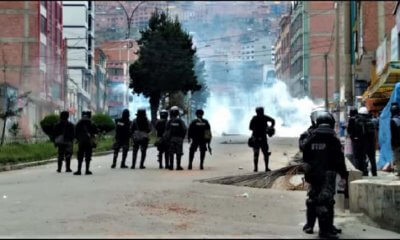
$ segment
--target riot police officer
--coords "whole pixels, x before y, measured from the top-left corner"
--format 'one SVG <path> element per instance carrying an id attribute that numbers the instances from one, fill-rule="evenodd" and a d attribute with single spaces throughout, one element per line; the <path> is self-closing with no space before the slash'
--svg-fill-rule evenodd
<path id="1" fill-rule="evenodd" d="M 397 103 L 392 103 L 390 111 L 391 111 L 390 130 L 391 128 L 391 142 L 393 154 L 393 162 L 396 166 L 397 170 L 397 176 L 400 177 L 400 108 Z"/>
<path id="2" fill-rule="evenodd" d="M 85 175 L 91 175 L 92 173 L 90 170 L 90 163 L 93 151 L 96 146 L 95 140 L 95 136 L 98 132 L 96 125 L 92 122 L 91 117 L 91 111 L 82 111 L 82 119 L 77 123 L 76 128 L 76 138 L 78 142 L 78 152 L 77 156 L 78 162 L 78 168 L 74 175 L 81 175 L 81 171 L 83 159 L 85 159 L 86 168 Z"/>
<path id="3" fill-rule="evenodd" d="M 145 169 L 144 163 L 145 161 L 147 149 L 149 141 L 149 134 L 151 131 L 151 126 L 150 122 L 147 118 L 145 109 L 138 109 L 137 112 L 137 116 L 133 121 L 131 127 L 131 131 L 133 139 L 132 165 L 130 169 L 135 169 L 136 165 L 136 161 L 139 148 L 140 148 L 141 152 L 141 156 L 140 169 Z"/>
<path id="4" fill-rule="evenodd" d="M 264 157 L 265 167 L 265 171 L 270 171 L 268 166 L 269 162 L 269 158 L 270 152 L 268 152 L 269 148 L 267 141 L 267 135 L 272 136 L 274 132 L 275 120 L 272 118 L 264 114 L 264 107 L 256 107 L 256 113 L 257 115 L 252 118 L 249 128 L 252 132 L 251 142 L 252 142 L 251 146 L 252 146 L 254 153 L 254 172 L 258 172 L 258 159 L 261 147 Z M 271 126 L 268 125 L 269 121 L 271 124 Z"/>
<path id="5" fill-rule="evenodd" d="M 207 149 L 207 145 L 209 146 L 211 139 L 211 128 L 209 122 L 205 119 L 203 119 L 204 111 L 201 109 L 197 109 L 196 112 L 197 119 L 193 120 L 189 126 L 188 135 L 189 143 L 192 142 L 190 147 L 189 154 L 189 164 L 188 169 L 191 170 L 192 168 L 192 164 L 194 157 L 194 155 L 198 148 L 200 148 L 200 169 L 203 170 L 204 168 L 204 162 Z"/>
<path id="6" fill-rule="evenodd" d="M 155 126 L 157 135 L 157 139 L 155 144 L 157 148 L 158 152 L 158 156 L 159 168 L 161 169 L 163 168 L 162 159 L 164 154 L 165 164 L 165 168 L 167 169 L 169 168 L 168 153 L 168 143 L 163 139 L 163 135 L 164 135 L 168 120 L 168 111 L 164 109 L 160 111 L 160 119 L 158 120 L 157 121 Z"/>
<path id="7" fill-rule="evenodd" d="M 366 107 L 361 107 L 358 111 L 358 113 L 353 120 L 349 122 L 349 126 L 348 130 L 352 139 L 355 162 L 356 168 L 363 172 L 363 176 L 368 176 L 368 170 L 367 166 L 366 157 L 368 156 L 369 161 L 371 166 L 371 171 L 373 176 L 377 176 L 376 160 L 375 155 L 375 147 L 376 143 L 375 130 L 375 125 Z"/>
<path id="8" fill-rule="evenodd" d="M 334 212 L 334 198 L 336 183 L 336 174 L 338 173 L 344 182 L 347 178 L 347 172 L 343 155 L 341 144 L 334 131 L 334 118 L 330 113 L 326 112 L 318 114 L 316 123 L 317 127 L 307 139 L 304 145 L 303 155 L 305 175 L 305 179 L 310 185 L 308 193 L 308 199 L 306 203 L 307 207 L 307 222 L 303 229 L 306 233 L 313 233 L 312 226 L 308 224 L 314 219 L 309 219 L 311 213 L 316 215 L 318 219 L 320 228 L 319 235 L 324 238 L 337 238 L 337 233 L 341 232 L 333 226 Z"/>
<path id="9" fill-rule="evenodd" d="M 180 120 L 179 107 L 173 106 L 170 110 L 170 119 L 167 124 L 166 130 L 164 134 L 164 138 L 169 144 L 168 153 L 169 151 L 169 169 L 173 171 L 174 163 L 174 155 L 176 155 L 177 162 L 177 166 L 176 170 L 184 170 L 181 166 L 181 158 L 183 154 L 183 141 L 186 135 L 187 129 L 185 124 L 181 118 Z"/>
<path id="10" fill-rule="evenodd" d="M 304 132 L 300 135 L 299 140 L 299 147 L 300 151 L 303 151 L 304 147 L 305 142 L 306 144 L 307 139 L 311 134 L 313 130 L 317 127 L 316 122 L 316 118 L 321 110 L 316 110 L 312 112 L 310 116 L 311 124 L 311 126 Z"/>
<path id="11" fill-rule="evenodd" d="M 69 112 L 63 111 L 60 115 L 60 122 L 55 125 L 54 130 L 54 135 L 56 136 L 54 142 L 58 150 L 58 165 L 57 172 L 61 172 L 63 159 L 65 159 L 66 165 L 66 172 L 72 172 L 70 165 L 71 159 L 73 152 L 73 143 L 75 136 L 75 132 L 74 125 L 68 121 L 69 116 Z"/>
<path id="12" fill-rule="evenodd" d="M 115 168 L 116 166 L 117 161 L 119 152 L 122 147 L 122 155 L 121 168 L 129 168 L 126 164 L 126 159 L 128 154 L 131 134 L 130 132 L 131 128 L 130 113 L 128 109 L 125 109 L 122 113 L 122 118 L 116 119 L 116 127 L 115 140 L 114 147 L 113 145 L 114 151 L 113 162 L 111 168 Z"/>

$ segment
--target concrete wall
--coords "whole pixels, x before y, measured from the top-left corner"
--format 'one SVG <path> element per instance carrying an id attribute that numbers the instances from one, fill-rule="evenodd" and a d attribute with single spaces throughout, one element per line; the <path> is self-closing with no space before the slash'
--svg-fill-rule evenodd
<path id="1" fill-rule="evenodd" d="M 390 179 L 379 179 L 366 179 L 353 181 L 350 185 L 350 211 L 355 212 L 362 212 L 371 218 L 383 228 L 394 231 L 400 232 L 400 180 Z"/>

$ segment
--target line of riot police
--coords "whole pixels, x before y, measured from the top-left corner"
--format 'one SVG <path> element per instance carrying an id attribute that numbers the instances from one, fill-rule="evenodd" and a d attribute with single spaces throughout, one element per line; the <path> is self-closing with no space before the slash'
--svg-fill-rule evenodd
<path id="1" fill-rule="evenodd" d="M 200 169 L 204 170 L 204 163 L 207 147 L 211 154 L 210 142 L 211 144 L 211 128 L 209 122 L 203 118 L 204 112 L 200 109 L 196 111 L 197 118 L 191 122 L 188 128 L 180 116 L 179 108 L 175 106 L 168 111 L 164 110 L 160 111 L 160 119 L 155 123 L 155 128 L 157 139 L 155 142 L 158 152 L 158 156 L 159 168 L 162 169 L 165 165 L 165 169 L 174 170 L 174 159 L 176 159 L 176 170 L 183 170 L 181 163 L 183 152 L 183 143 L 186 135 L 188 135 L 188 140 L 191 144 L 189 152 L 189 162 L 188 169 L 192 169 L 192 165 L 195 153 L 200 147 Z M 123 152 L 121 164 L 121 168 L 127 168 L 126 161 L 127 155 L 131 139 L 133 143 L 132 164 L 131 168 L 135 170 L 137 156 L 140 148 L 141 156 L 140 169 L 145 169 L 144 165 L 146 157 L 146 153 L 149 142 L 149 135 L 152 129 L 152 126 L 146 115 L 145 109 L 139 109 L 134 120 L 130 122 L 129 110 L 123 110 L 122 118 L 116 120 L 116 130 L 114 147 L 114 156 L 111 168 L 115 168 L 117 163 L 119 152 L 121 148 Z"/>

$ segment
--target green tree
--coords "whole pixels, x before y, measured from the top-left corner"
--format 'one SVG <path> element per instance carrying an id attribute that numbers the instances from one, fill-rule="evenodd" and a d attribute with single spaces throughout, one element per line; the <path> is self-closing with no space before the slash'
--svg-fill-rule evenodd
<path id="1" fill-rule="evenodd" d="M 59 115 L 55 114 L 53 114 L 46 116 L 40 123 L 40 125 L 43 131 L 50 139 L 51 140 L 53 140 L 55 136 L 54 131 L 54 127 L 60 120 L 60 119 Z"/>
<path id="2" fill-rule="evenodd" d="M 104 135 L 110 132 L 115 129 L 115 124 L 113 120 L 109 115 L 101 113 L 96 113 L 92 118 L 93 121 L 99 130 L 101 135 Z"/>
<path id="3" fill-rule="evenodd" d="M 180 91 L 185 94 L 189 91 L 196 91 L 202 89 L 198 83 L 194 71 L 194 56 L 196 51 L 193 47 L 192 39 L 190 35 L 182 29 L 181 24 L 178 19 L 172 20 L 167 13 L 155 11 L 150 19 L 148 27 L 140 32 L 142 37 L 138 40 L 139 48 L 139 59 L 130 66 L 130 88 L 132 88 L 134 93 L 141 94 L 149 98 L 151 109 L 151 117 L 153 124 L 157 117 L 157 111 L 160 104 L 160 100 L 165 94 L 174 93 Z"/>

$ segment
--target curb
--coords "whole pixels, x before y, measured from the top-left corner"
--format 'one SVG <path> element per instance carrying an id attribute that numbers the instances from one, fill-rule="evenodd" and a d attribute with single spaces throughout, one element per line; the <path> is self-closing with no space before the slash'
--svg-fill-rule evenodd
<path id="1" fill-rule="evenodd" d="M 38 166 L 47 164 L 57 162 L 57 158 L 53 158 L 51 159 L 44 160 L 38 161 L 29 162 L 25 163 L 13 164 L 0 165 L 0 172 L 8 171 L 17 170 L 29 167 Z M 115 151 L 112 150 L 107 151 L 94 153 L 93 152 L 93 156 L 102 156 L 111 154 Z M 150 148 L 154 147 L 154 145 L 149 145 L 148 148 Z M 77 158 L 75 158 L 70 159 L 73 160 Z"/>

